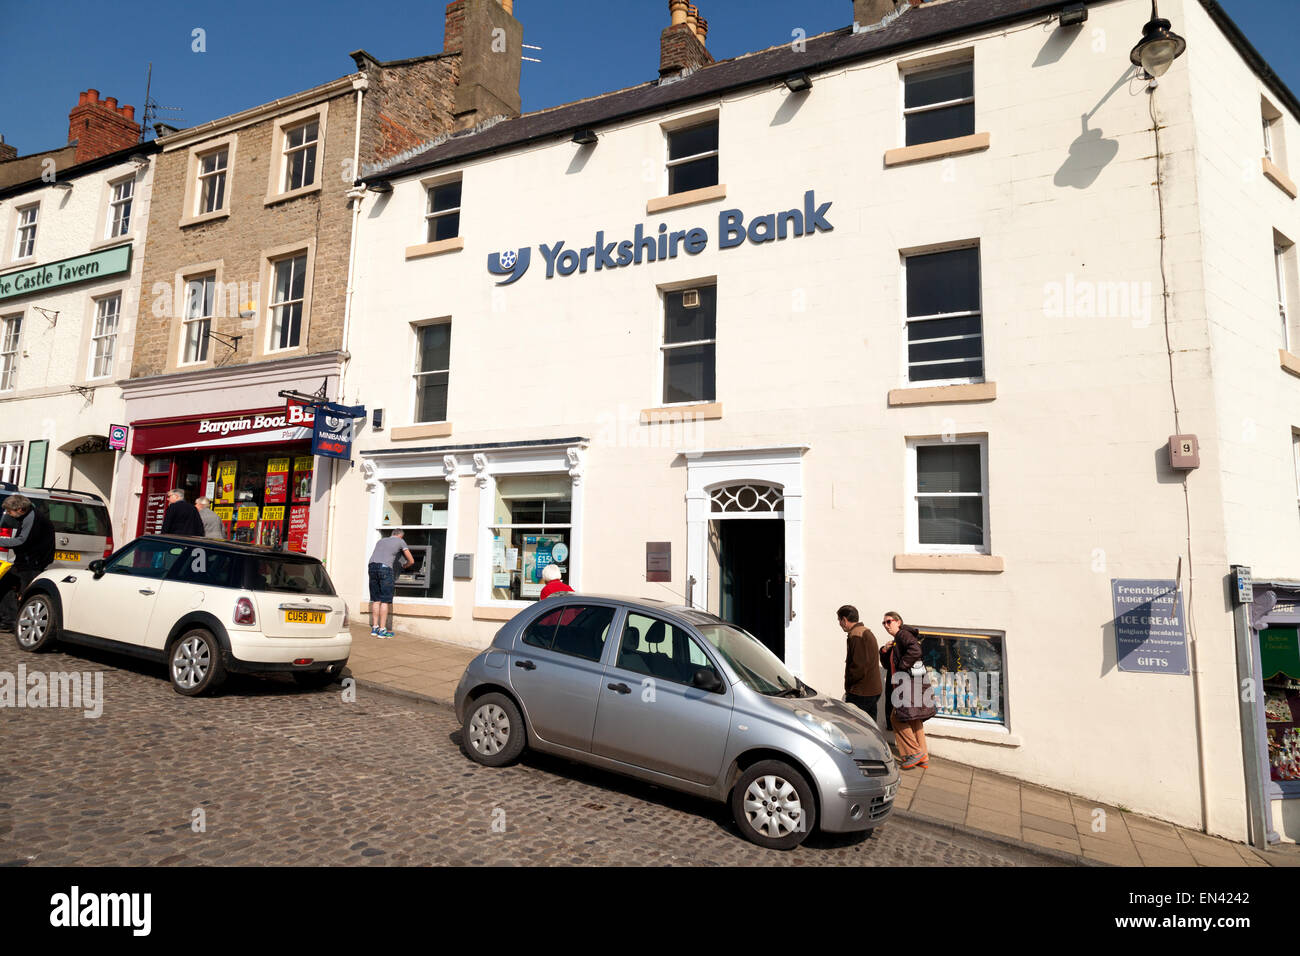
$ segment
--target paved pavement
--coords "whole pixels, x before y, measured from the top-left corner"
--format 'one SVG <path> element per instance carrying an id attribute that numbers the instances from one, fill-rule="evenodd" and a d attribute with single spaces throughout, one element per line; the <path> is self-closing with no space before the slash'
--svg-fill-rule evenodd
<path id="1" fill-rule="evenodd" d="M 1300 866 L 1300 851 L 1293 845 L 1260 853 L 1249 847 L 1001 775 L 932 757 L 929 770 L 904 771 L 896 812 L 953 832 L 976 834 L 1005 846 L 1045 851 L 1069 862 L 1129 866 Z M 415 698 L 449 703 L 465 666 L 479 652 L 475 650 L 400 634 L 390 639 L 374 639 L 365 625 L 355 625 L 350 670 L 360 686 L 394 691 Z M 1093 829 L 1099 819 L 1105 822 L 1102 830 Z"/>
<path id="2" fill-rule="evenodd" d="M 102 714 L 87 719 L 83 708 L 0 708 L 4 760 L 0 768 L 0 865 L 340 865 L 535 864 L 566 865 L 1050 865 L 1059 861 L 916 821 L 892 819 L 869 840 L 812 836 L 805 846 L 789 854 L 761 849 L 740 838 L 724 807 L 536 754 L 500 771 L 474 764 L 458 749 L 459 731 L 449 708 L 366 686 L 351 688 L 301 689 L 286 679 L 232 678 L 219 697 L 185 698 L 172 691 L 162 667 L 86 649 L 40 655 L 21 653 L 8 635 L 0 637 L 0 674 L 102 673 Z"/>

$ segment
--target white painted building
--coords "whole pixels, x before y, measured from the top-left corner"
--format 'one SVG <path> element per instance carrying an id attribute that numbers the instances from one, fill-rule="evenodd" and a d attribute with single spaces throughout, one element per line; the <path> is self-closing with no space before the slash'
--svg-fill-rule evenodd
<path id="1" fill-rule="evenodd" d="M 116 452 L 109 448 L 110 426 L 125 423 L 120 380 L 129 377 L 132 341 L 139 307 L 140 278 L 152 177 L 153 143 L 133 144 L 78 162 L 76 143 L 51 155 L 48 163 L 11 160 L 29 170 L 19 181 L 0 187 L 0 480 L 22 486 L 70 488 L 110 498 Z M 122 112 L 115 100 L 87 102 L 85 93 L 73 119 L 89 111 Z M 139 133 L 136 128 L 115 131 L 119 142 Z M 128 126 L 129 114 L 117 124 Z"/>
<path id="2" fill-rule="evenodd" d="M 354 473 L 342 483 L 331 572 L 349 602 L 364 601 L 368 550 L 385 530 L 403 526 L 423 565 L 398 582 L 399 627 L 476 647 L 538 592 L 537 569 L 555 560 L 575 589 L 691 601 L 747 626 L 816 688 L 841 693 L 844 646 L 834 611 L 853 603 L 880 638 L 880 614 L 893 609 L 921 630 L 943 712 L 926 725 L 934 753 L 1239 840 L 1300 835 L 1300 684 L 1294 597 L 1284 585 L 1299 578 L 1300 333 L 1295 246 L 1300 230 L 1288 145 L 1300 150 L 1300 107 L 1212 1 L 1167 0 L 1161 11 L 1188 45 L 1153 91 L 1128 59 L 1151 9 L 1145 0 L 1089 2 L 1086 23 L 1062 26 L 1059 2 L 944 0 L 908 10 L 879 30 L 839 32 L 701 68 L 655 82 L 458 135 L 371 173 L 359 224 L 344 402 L 363 404 L 383 422 L 361 430 Z M 1235 563 L 1254 569 L 1255 613 L 1238 607 L 1228 579 Z M 1196 436 L 1199 467 L 1171 467 L 1172 434 Z M 1181 608 L 1115 602 L 1176 592 Z"/>

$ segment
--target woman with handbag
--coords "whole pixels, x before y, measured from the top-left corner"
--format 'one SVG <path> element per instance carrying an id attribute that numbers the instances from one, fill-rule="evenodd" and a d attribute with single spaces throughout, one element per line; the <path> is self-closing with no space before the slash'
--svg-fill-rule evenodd
<path id="1" fill-rule="evenodd" d="M 922 651 L 918 633 L 913 628 L 905 626 L 897 612 L 890 611 L 883 616 L 882 624 L 893 640 L 882 649 L 882 656 L 888 653 L 889 685 L 893 708 L 890 720 L 895 733 L 899 751 L 901 769 L 928 768 L 928 747 L 922 724 L 936 713 L 932 692 L 921 661 Z"/>

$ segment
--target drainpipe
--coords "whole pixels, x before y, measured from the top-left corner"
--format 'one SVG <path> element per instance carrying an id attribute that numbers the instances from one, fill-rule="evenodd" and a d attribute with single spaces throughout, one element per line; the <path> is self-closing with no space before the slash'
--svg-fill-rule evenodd
<path id="1" fill-rule="evenodd" d="M 1247 817 L 1249 844 L 1261 850 L 1267 849 L 1269 825 L 1269 808 L 1264 792 L 1264 784 L 1260 770 L 1259 755 L 1261 744 L 1257 729 L 1256 702 L 1263 690 L 1255 681 L 1254 643 L 1251 622 L 1251 605 L 1233 603 L 1233 614 L 1241 735 L 1248 812 Z M 1254 687 L 1255 693 L 1245 694 L 1246 687 Z"/>
<path id="2" fill-rule="evenodd" d="M 346 403 L 345 384 L 347 368 L 350 360 L 350 325 L 354 287 L 357 234 L 365 186 L 349 189 L 347 196 L 352 206 L 352 225 L 349 244 L 349 252 L 341 349 L 343 354 L 340 367 L 338 395 L 340 403 Z M 364 92 L 368 87 L 368 78 L 362 71 L 352 83 L 356 93 L 356 105 L 354 129 L 354 148 L 351 167 L 354 180 L 360 176 L 359 156 Z M 326 534 L 326 564 L 328 568 L 335 548 L 334 528 L 338 486 L 338 459 L 331 458 L 331 470 L 330 501 L 328 512 Z"/>

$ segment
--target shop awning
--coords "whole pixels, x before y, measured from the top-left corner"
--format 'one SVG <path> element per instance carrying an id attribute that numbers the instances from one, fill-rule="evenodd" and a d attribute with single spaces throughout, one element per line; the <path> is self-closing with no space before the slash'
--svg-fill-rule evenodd
<path id="1" fill-rule="evenodd" d="M 1282 674 L 1296 680 L 1300 680 L 1300 631 L 1295 628 L 1271 628 L 1260 631 L 1261 664 L 1262 676 L 1266 681 Z"/>

